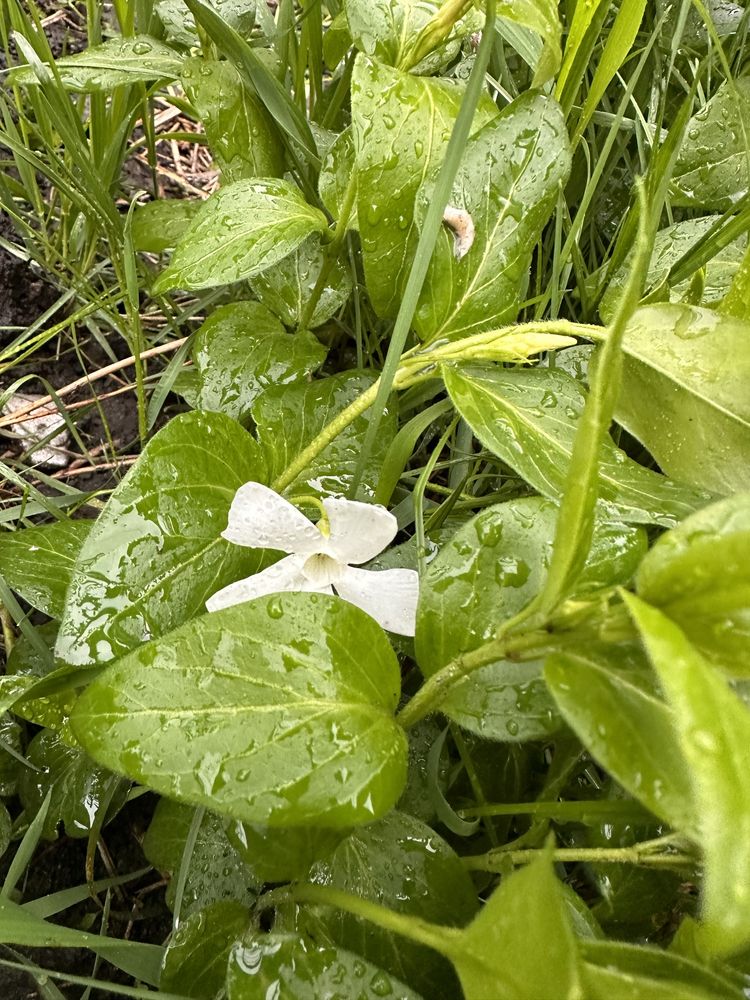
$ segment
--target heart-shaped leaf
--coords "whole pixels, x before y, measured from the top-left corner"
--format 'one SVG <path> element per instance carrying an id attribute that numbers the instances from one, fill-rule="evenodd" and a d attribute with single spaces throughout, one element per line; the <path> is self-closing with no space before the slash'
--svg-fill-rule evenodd
<path id="1" fill-rule="evenodd" d="M 340 599 L 319 594 L 291 593 L 260 599 L 202 617 L 120 659 L 88 687 L 76 706 L 71 722 L 80 741 L 98 761 L 167 795 L 253 823 L 284 826 L 317 825 L 339 827 L 370 821 L 387 811 L 399 797 L 406 779 L 407 741 L 394 716 L 400 690 L 399 665 L 384 632 L 367 614 Z"/>

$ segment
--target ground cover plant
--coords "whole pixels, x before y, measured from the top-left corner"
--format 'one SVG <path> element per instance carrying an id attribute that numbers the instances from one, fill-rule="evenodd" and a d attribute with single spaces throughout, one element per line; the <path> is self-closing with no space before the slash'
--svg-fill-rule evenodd
<path id="1" fill-rule="evenodd" d="M 1 266 L 28 283 L 23 312 L 3 319 L 0 596 L 6 671 L 0 678 L 1 983 L 7 996 L 222 998 L 713 999 L 747 996 L 750 980 L 750 118 L 745 9 L 733 3 L 515 0 L 154 0 L 43 4 L 1 0 L 0 35 L 4 56 L 0 133 Z"/>

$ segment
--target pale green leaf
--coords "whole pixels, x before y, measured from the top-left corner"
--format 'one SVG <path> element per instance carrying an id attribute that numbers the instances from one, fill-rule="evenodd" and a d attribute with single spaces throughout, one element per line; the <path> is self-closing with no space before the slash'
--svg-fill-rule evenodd
<path id="1" fill-rule="evenodd" d="M 311 233 L 327 231 L 327 221 L 323 213 L 307 204 L 296 186 L 285 179 L 244 179 L 222 188 L 204 203 L 177 246 L 169 268 L 160 275 L 154 287 L 156 293 L 176 288 L 195 289 L 231 283 L 250 277 L 272 266 L 296 249 Z"/>
<path id="2" fill-rule="evenodd" d="M 557 4 L 552 0 L 500 0 L 496 7 L 498 15 L 533 31 L 541 38 L 543 45 L 536 66 L 533 82 L 534 87 L 540 87 L 551 79 L 560 67 L 562 55 L 561 48 L 562 28 L 559 17 Z"/>
<path id="3" fill-rule="evenodd" d="M 374 819 L 390 809 L 404 788 L 408 744 L 393 716 L 400 692 L 399 665 L 383 631 L 368 615 L 341 599 L 321 594 L 289 593 L 264 598 L 205 615 L 120 659 L 89 685 L 73 712 L 72 724 L 79 739 L 97 761 L 169 796 L 252 823 L 285 826 L 318 825 L 342 828 Z"/>
<path id="4" fill-rule="evenodd" d="M 164 957 L 159 985 L 161 990 L 166 990 L 199 1000 L 205 1000 L 222 994 L 227 972 L 227 963 L 235 942 L 240 941 L 251 926 L 250 915 L 247 909 L 237 902 L 224 901 L 215 903 L 195 912 L 180 924 L 169 940 Z"/>
<path id="5" fill-rule="evenodd" d="M 159 199 L 136 208 L 132 216 L 131 233 L 134 250 L 152 253 L 161 253 L 176 246 L 194 219 L 202 204 L 201 200 L 177 199 Z"/>
<path id="6" fill-rule="evenodd" d="M 66 590 L 71 578 L 76 558 L 92 526 L 92 522 L 85 520 L 61 520 L 48 525 L 18 529 L 14 532 L 0 535 L 0 572 L 8 585 L 33 607 L 54 618 L 59 618 L 63 611 Z"/>

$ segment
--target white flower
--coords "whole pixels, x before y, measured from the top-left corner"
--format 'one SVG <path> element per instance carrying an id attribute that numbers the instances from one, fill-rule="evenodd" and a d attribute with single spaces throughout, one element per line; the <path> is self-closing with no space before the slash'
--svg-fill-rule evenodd
<path id="1" fill-rule="evenodd" d="M 401 568 L 379 571 L 369 571 L 357 567 L 373 558 L 388 546 L 397 533 L 397 519 L 382 506 L 326 497 L 321 503 L 325 512 L 321 530 L 289 502 L 267 487 L 257 482 L 248 482 L 236 492 L 229 512 L 228 525 L 222 536 L 233 543 L 250 547 L 275 549 L 289 554 L 266 570 L 217 591 L 205 604 L 210 612 L 280 591 L 310 591 L 338 595 L 366 612 L 388 631 L 404 635 L 414 635 L 418 590 L 417 571 Z"/>

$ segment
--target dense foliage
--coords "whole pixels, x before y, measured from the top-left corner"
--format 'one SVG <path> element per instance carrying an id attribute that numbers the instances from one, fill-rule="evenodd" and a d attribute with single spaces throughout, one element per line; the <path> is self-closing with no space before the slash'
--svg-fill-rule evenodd
<path id="1" fill-rule="evenodd" d="M 0 22 L 9 68 L 2 104 L 0 195 L 29 256 L 65 296 L 66 319 L 19 333 L 1 355 L 6 372 L 54 339 L 87 330 L 126 368 L 141 440 L 128 475 L 103 494 L 62 486 L 34 463 L 55 428 L 1 468 L 14 492 L 0 515 L 0 591 L 7 662 L 0 684 L 0 833 L 11 864 L 0 899 L 0 941 L 12 946 L 85 947 L 132 978 L 111 995 L 216 998 L 286 997 L 646 1000 L 743 998 L 750 983 L 750 85 L 743 75 L 748 17 L 734 3 L 516 0 L 279 0 L 161 0 L 86 4 L 89 47 L 54 60 L 35 5 L 2 0 Z M 146 862 L 167 875 L 172 934 L 151 943 L 123 940 L 103 923 L 69 927 L 62 911 L 97 890 L 104 901 L 127 872 L 54 898 L 24 899 L 20 879 L 39 841 L 64 833 L 95 845 L 145 793 L 156 805 L 142 846 Z M 184 134 L 209 146 L 221 183 L 208 197 L 123 196 L 122 175 L 135 149 L 157 150 L 156 98 L 201 128 Z M 51 998 L 66 996 L 34 965 L 27 966 Z M 76 413 L 51 392 L 76 441 Z"/>

